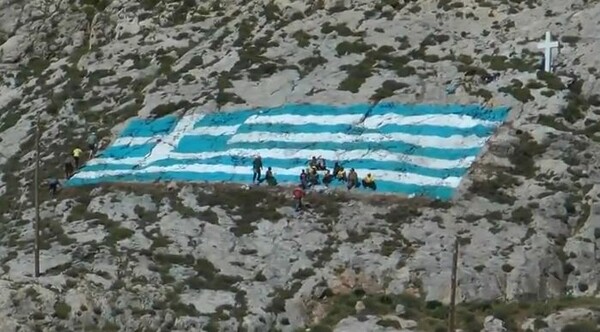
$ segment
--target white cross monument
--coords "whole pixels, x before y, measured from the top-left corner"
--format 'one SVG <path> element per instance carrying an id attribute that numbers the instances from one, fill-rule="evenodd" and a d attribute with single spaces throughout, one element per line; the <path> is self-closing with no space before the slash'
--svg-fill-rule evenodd
<path id="1" fill-rule="evenodd" d="M 552 49 L 554 48 L 558 48 L 559 44 L 558 45 L 558 41 L 552 41 L 551 38 L 551 34 L 548 30 L 545 35 L 545 39 L 542 43 L 538 43 L 538 49 L 544 49 L 545 57 L 544 66 L 545 66 L 544 70 L 547 72 L 550 72 L 552 67 Z"/>

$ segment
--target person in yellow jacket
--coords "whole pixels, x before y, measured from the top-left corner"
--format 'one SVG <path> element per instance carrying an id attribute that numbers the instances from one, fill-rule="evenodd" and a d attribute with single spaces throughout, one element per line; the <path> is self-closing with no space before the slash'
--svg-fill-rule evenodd
<path id="1" fill-rule="evenodd" d="M 75 169 L 78 169 L 80 164 L 80 159 L 82 152 L 83 154 L 82 148 L 81 150 L 78 146 L 73 150 L 72 154 L 75 161 Z"/>
<path id="2" fill-rule="evenodd" d="M 369 188 L 373 190 L 376 190 L 376 186 L 374 178 L 372 174 L 370 173 L 368 173 L 366 177 L 362 179 L 362 184 L 364 188 Z"/>

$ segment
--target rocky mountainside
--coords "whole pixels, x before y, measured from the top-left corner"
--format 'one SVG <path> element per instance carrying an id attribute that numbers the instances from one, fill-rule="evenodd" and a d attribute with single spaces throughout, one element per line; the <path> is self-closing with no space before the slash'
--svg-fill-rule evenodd
<path id="1" fill-rule="evenodd" d="M 263 1 L 255 0 L 29 0 L 0 0 L 0 267 L 0 331 L 446 331 L 454 239 L 460 242 L 457 325 L 463 331 L 597 331 L 600 228 L 600 173 L 598 168 L 600 115 L 599 0 L 422 0 Z M 162 184 L 65 188 L 54 201 L 41 186 L 41 278 L 33 278 L 35 118 L 40 115 L 42 179 L 61 175 L 63 157 L 93 129 L 111 138 L 128 118 L 180 114 L 199 106 L 207 111 L 298 102 L 346 103 L 372 100 L 414 103 L 485 103 L 511 106 L 510 119 L 492 139 L 450 203 L 417 198 L 361 197 L 343 194 L 310 194 L 313 208 L 301 215 L 294 213 L 288 192 L 230 186 L 179 184 L 169 190 Z M 536 47 L 548 30 L 561 45 L 553 75 L 539 70 L 543 56 Z M 447 94 L 449 84 L 457 90 Z"/>

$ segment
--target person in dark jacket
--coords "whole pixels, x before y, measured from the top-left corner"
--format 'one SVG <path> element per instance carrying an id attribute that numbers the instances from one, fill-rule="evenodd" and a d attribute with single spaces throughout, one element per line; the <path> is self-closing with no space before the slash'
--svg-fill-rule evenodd
<path id="1" fill-rule="evenodd" d="M 347 183 L 347 189 L 350 190 L 353 188 L 358 188 L 360 184 L 359 184 L 358 180 L 358 176 L 353 167 L 348 174 Z"/>
<path id="2" fill-rule="evenodd" d="M 49 184 L 49 189 L 53 198 L 55 197 L 59 187 L 62 187 L 59 180 L 57 178 L 53 178 L 48 182 Z"/>
<path id="3" fill-rule="evenodd" d="M 315 170 L 314 168 L 310 170 L 308 174 L 308 183 L 309 187 L 315 186 L 319 184 L 319 176 L 316 169 Z"/>
<path id="4" fill-rule="evenodd" d="M 334 178 L 334 177 L 329 170 L 326 170 L 326 172 L 324 176 L 322 181 L 325 186 L 329 186 L 329 183 L 330 185 Z"/>
<path id="5" fill-rule="evenodd" d="M 70 179 L 74 172 L 75 159 L 74 159 L 72 155 L 70 155 L 65 159 L 64 164 L 65 177 L 67 180 Z"/>
<path id="6" fill-rule="evenodd" d="M 98 140 L 96 135 L 95 132 L 92 132 L 88 137 L 86 140 L 88 146 L 89 154 L 88 159 L 92 159 L 95 156 L 97 149 Z"/>
<path id="7" fill-rule="evenodd" d="M 257 155 L 253 162 L 253 183 L 259 183 L 260 181 L 261 175 L 261 171 L 263 167 L 261 155 Z"/>
<path id="8" fill-rule="evenodd" d="M 300 176 L 300 186 L 303 188 L 301 189 L 306 189 L 308 186 L 308 175 L 305 171 L 304 168 L 301 172 Z"/>
<path id="9" fill-rule="evenodd" d="M 268 167 L 267 171 L 264 178 L 261 180 L 259 180 L 259 183 L 261 183 L 264 181 L 266 181 L 269 186 L 276 186 L 278 183 L 276 179 L 273 174 L 272 169 L 271 167 Z"/>

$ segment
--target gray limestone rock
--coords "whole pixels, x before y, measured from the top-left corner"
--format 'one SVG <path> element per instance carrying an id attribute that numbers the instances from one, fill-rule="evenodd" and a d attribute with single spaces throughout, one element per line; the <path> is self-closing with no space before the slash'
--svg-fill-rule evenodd
<path id="1" fill-rule="evenodd" d="M 327 313 L 329 301 L 361 289 L 368 294 L 395 296 L 420 295 L 419 301 L 449 302 L 453 243 L 460 238 L 457 302 L 501 299 L 539 301 L 562 296 L 595 296 L 598 283 L 599 207 L 598 132 L 598 43 L 594 43 L 600 7 L 592 1 L 515 2 L 483 3 L 345 0 L 341 1 L 280 1 L 156 2 L 123 0 L 99 1 L 85 7 L 79 2 L 34 0 L 26 2 L 0 0 L 0 255 L 0 315 L 0 331 L 81 330 L 90 325 L 100 329 L 194 331 L 202 329 L 264 331 L 276 328 L 286 332 L 316 325 Z M 288 205 L 276 207 L 277 218 L 249 221 L 239 234 L 231 230 L 245 222 L 233 207 L 200 200 L 198 184 L 96 186 L 88 188 L 65 188 L 55 201 L 41 193 L 42 246 L 40 279 L 32 279 L 34 227 L 32 122 L 38 111 L 44 124 L 41 140 L 42 178 L 60 175 L 63 156 L 93 128 L 109 143 L 134 116 L 153 117 L 163 107 L 165 113 L 210 112 L 276 106 L 287 103 L 361 103 L 371 100 L 388 80 L 404 87 L 382 95 L 382 102 L 429 103 L 469 103 L 511 106 L 508 122 L 491 137 L 459 187 L 449 208 L 435 206 L 412 209 L 413 201 L 394 211 L 394 203 L 352 197 L 337 207 L 326 205 L 326 212 L 310 211 L 299 218 Z M 336 331 L 417 331 L 417 322 L 402 318 L 412 311 L 408 304 L 395 304 L 386 310 L 399 316 L 370 316 L 368 297 L 352 301 L 361 313 L 332 324 Z M 536 45 L 548 28 L 561 43 L 553 76 L 536 72 L 540 58 Z M 571 321 L 596 319 L 595 310 L 579 308 L 553 313 L 543 319 L 550 331 L 559 331 Z M 505 331 L 501 321 L 489 316 L 483 331 Z M 501 74 L 489 83 L 469 71 Z M 342 82 L 357 84 L 356 93 L 340 88 Z M 327 189 L 317 190 L 330 201 L 336 197 Z M 457 90 L 448 95 L 446 86 L 455 81 Z M 370 50 L 342 50 L 364 44 Z M 56 316 L 56 305 L 65 312 Z"/>
<path id="2" fill-rule="evenodd" d="M 504 332 L 508 330 L 504 327 L 504 323 L 503 321 L 492 316 L 487 316 L 485 319 L 484 324 L 484 328 L 481 332 Z"/>

